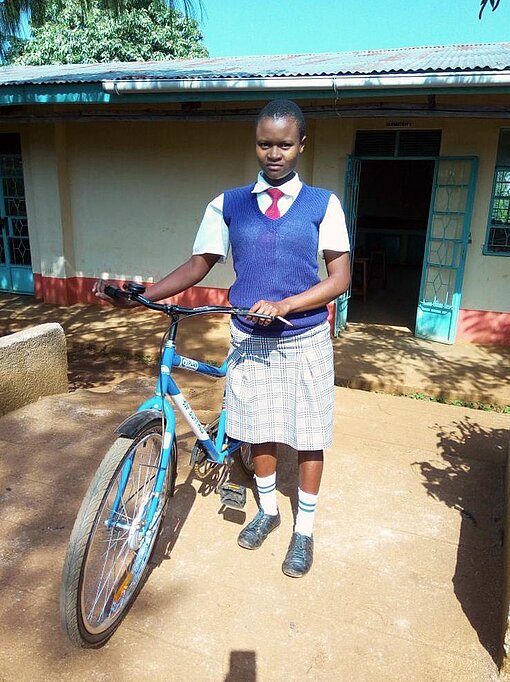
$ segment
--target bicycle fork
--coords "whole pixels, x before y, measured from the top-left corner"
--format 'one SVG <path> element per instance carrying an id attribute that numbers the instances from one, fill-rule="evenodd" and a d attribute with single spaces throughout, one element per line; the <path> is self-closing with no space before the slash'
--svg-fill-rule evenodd
<path id="1" fill-rule="evenodd" d="M 109 528 L 113 527 L 129 531 L 129 545 L 131 549 L 137 549 L 141 541 L 150 529 L 164 493 L 164 488 L 168 470 L 171 465 L 171 456 L 176 424 L 174 412 L 165 400 L 159 400 L 159 405 L 155 405 L 153 398 L 151 409 L 158 409 L 162 416 L 162 445 L 154 483 L 147 499 L 143 501 L 132 520 L 122 518 L 123 502 L 127 484 L 130 478 L 136 453 L 136 448 L 132 449 L 130 456 L 126 459 L 123 465 L 118 486 L 113 504 L 105 524 Z M 170 483 L 170 494 L 173 494 L 174 483 L 173 479 Z"/>

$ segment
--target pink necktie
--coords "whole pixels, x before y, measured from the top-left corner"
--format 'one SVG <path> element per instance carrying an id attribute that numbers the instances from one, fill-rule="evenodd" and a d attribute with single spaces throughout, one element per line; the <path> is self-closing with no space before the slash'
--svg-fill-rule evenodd
<path id="1" fill-rule="evenodd" d="M 271 197 L 272 203 L 268 209 L 266 210 L 265 215 L 271 219 L 277 219 L 281 217 L 280 212 L 278 208 L 278 201 L 284 194 L 280 189 L 276 188 L 266 189 L 267 194 Z"/>

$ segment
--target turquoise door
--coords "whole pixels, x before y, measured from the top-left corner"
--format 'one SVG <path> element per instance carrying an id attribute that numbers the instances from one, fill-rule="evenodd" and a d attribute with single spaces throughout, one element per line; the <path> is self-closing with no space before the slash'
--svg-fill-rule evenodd
<path id="1" fill-rule="evenodd" d="M 358 202 L 361 168 L 361 162 L 359 158 L 351 157 L 347 157 L 347 163 L 344 198 L 344 208 L 351 249 L 351 275 L 354 261 L 354 250 L 356 234 L 356 227 Z M 351 288 L 336 300 L 334 335 L 336 336 L 346 328 L 347 320 L 348 304 L 351 294 Z"/>
<path id="2" fill-rule="evenodd" d="M 415 336 L 448 344 L 454 342 L 460 305 L 464 270 L 470 227 L 478 161 L 477 157 L 440 157 L 436 163 L 420 291 L 417 313 Z"/>
<path id="3" fill-rule="evenodd" d="M 22 164 L 21 156 L 17 154 L 0 155 L 0 290 L 19 293 L 33 293 L 34 287 L 31 261 Z"/>

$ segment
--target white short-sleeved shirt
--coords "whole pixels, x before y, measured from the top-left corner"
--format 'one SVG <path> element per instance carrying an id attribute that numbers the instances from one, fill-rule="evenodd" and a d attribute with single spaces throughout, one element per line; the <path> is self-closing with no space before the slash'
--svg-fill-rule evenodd
<path id="1" fill-rule="evenodd" d="M 224 195 L 221 194 L 208 204 L 196 236 L 192 251 L 193 255 L 208 253 L 221 255 L 220 262 L 224 262 L 228 254 L 230 246 L 229 231 L 223 216 L 223 209 Z M 339 198 L 332 194 L 329 200 L 325 215 L 319 227 L 318 253 L 322 257 L 325 250 L 340 252 L 346 252 L 350 250 L 349 239 L 343 210 Z M 296 173 L 293 178 L 278 187 L 284 193 L 278 202 L 278 208 L 282 216 L 286 213 L 298 195 L 303 185 Z M 270 206 L 272 201 L 266 190 L 273 187 L 264 180 L 261 171 L 252 190 L 257 196 L 258 206 L 263 214 Z"/>

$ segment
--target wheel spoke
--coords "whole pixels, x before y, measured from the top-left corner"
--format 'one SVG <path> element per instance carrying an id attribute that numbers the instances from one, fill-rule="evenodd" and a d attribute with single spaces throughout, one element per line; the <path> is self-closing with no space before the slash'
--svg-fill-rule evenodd
<path id="1" fill-rule="evenodd" d="M 105 578 L 104 573 L 103 573 L 99 580 L 95 599 L 90 610 L 89 615 L 89 619 L 91 619 L 101 596 L 105 590 L 108 586 L 110 579 L 115 568 L 115 564 L 113 564 L 110 569 L 108 573 Z M 102 615 L 104 614 L 104 610 L 106 605 L 107 600 L 106 598 L 98 618 L 100 620 Z M 112 588 L 108 594 L 109 595 L 115 587 L 115 579 L 113 582 Z M 124 557 L 122 567 L 125 562 L 125 558 Z M 125 544 L 127 547 L 127 540 Z M 106 567 L 106 561 L 105 564 Z"/>
<path id="2" fill-rule="evenodd" d="M 153 491 L 160 465 L 162 443 L 161 434 L 152 432 L 133 445 L 121 461 L 101 505 L 92 529 L 85 559 L 81 601 L 85 628 L 94 634 L 104 632 L 121 616 L 144 572 L 155 540 L 164 509 L 167 480 L 161 497 L 147 531 L 142 534 Z M 122 485 L 122 476 L 128 457 L 132 459 L 128 480 Z"/>

